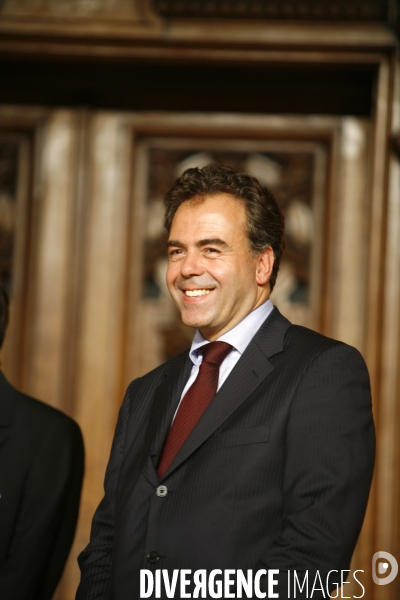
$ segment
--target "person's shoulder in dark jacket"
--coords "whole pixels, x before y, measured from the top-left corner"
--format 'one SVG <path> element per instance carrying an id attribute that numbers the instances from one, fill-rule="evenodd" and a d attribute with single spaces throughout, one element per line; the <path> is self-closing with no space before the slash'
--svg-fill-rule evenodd
<path id="1" fill-rule="evenodd" d="M 50 600 L 61 576 L 74 536 L 78 514 L 84 464 L 84 453 L 82 435 L 75 421 L 57 409 L 17 391 L 0 372 L 0 529 L 2 533 L 0 541 L 0 597 L 4 600 Z"/>

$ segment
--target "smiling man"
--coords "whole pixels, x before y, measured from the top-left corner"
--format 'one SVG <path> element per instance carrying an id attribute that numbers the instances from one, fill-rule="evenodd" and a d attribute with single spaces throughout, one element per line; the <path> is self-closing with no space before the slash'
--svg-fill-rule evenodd
<path id="1" fill-rule="evenodd" d="M 167 284 L 184 323 L 196 329 L 191 349 L 130 384 L 122 405 L 105 480 L 105 495 L 94 517 L 90 544 L 79 558 L 83 577 L 76 597 L 80 600 L 123 600 L 143 597 L 266 597 L 326 597 L 328 591 L 345 579 L 366 507 L 373 468 L 374 438 L 368 375 L 363 359 L 355 349 L 289 322 L 272 304 L 269 295 L 275 283 L 283 248 L 283 217 L 272 195 L 252 177 L 226 166 L 210 165 L 202 169 L 188 169 L 166 195 L 165 225 L 169 234 Z M 245 595 L 239 596 L 233 576 L 240 572 L 256 579 Z M 218 573 L 227 585 L 222 595 L 206 579 Z M 168 591 L 175 572 L 184 577 L 183 587 Z M 141 570 L 147 576 L 145 594 L 141 586 Z"/>
<path id="2" fill-rule="evenodd" d="M 182 319 L 185 324 L 197 328 L 210 341 L 214 341 L 232 328 L 268 299 L 270 291 L 270 279 L 274 262 L 274 253 L 270 244 L 259 253 L 251 253 L 249 246 L 246 211 L 244 204 L 228 193 L 219 193 L 212 196 L 194 199 L 181 205 L 176 212 L 172 222 L 168 244 L 169 265 L 167 273 L 167 283 L 172 297 L 180 310 Z"/>

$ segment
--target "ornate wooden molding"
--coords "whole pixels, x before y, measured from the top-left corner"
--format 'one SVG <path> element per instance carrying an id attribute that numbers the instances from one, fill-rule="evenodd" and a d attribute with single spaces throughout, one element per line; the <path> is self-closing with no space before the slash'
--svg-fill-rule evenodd
<path id="1" fill-rule="evenodd" d="M 165 17 L 204 18 L 246 18 L 290 20 L 305 20 L 318 21 L 325 20 L 333 21 L 389 22 L 391 0 L 329 0 L 287 0 L 283 2 L 279 0 L 153 0 L 153 6 L 156 12 Z"/>
<path id="2" fill-rule="evenodd" d="M 111 2 L 107 0 L 51 0 L 34 2 L 30 0 L 0 0 L 0 18 L 25 18 L 29 16 L 39 20 L 44 18 L 63 22 L 72 20 L 76 23 L 90 19 L 101 22 L 107 19 L 112 23 L 123 21 L 130 23 L 141 23 L 151 21 L 155 18 L 152 10 L 149 4 L 150 0 L 115 0 Z"/>

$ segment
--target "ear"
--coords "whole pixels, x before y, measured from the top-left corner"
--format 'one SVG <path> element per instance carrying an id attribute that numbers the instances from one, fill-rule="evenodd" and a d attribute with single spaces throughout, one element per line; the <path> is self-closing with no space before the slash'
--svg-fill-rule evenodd
<path id="1" fill-rule="evenodd" d="M 273 268 L 274 262 L 274 255 L 272 247 L 269 246 L 257 256 L 256 281 L 259 286 L 265 286 L 268 282 L 271 276 Z"/>

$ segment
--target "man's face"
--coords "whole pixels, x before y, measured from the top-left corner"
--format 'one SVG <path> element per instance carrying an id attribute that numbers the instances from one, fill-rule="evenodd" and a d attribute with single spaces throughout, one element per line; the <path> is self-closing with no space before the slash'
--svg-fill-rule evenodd
<path id="1" fill-rule="evenodd" d="M 246 212 L 243 204 L 228 193 L 208 197 L 203 201 L 196 200 L 184 202 L 178 209 L 173 219 L 168 242 L 169 261 L 166 280 L 171 295 L 181 313 L 183 322 L 192 327 L 198 328 L 205 337 L 212 341 L 231 329 L 253 310 L 265 301 L 269 295 L 269 286 L 268 281 L 273 265 L 273 249 L 268 248 L 258 256 L 253 256 L 250 251 L 246 230 Z"/>

